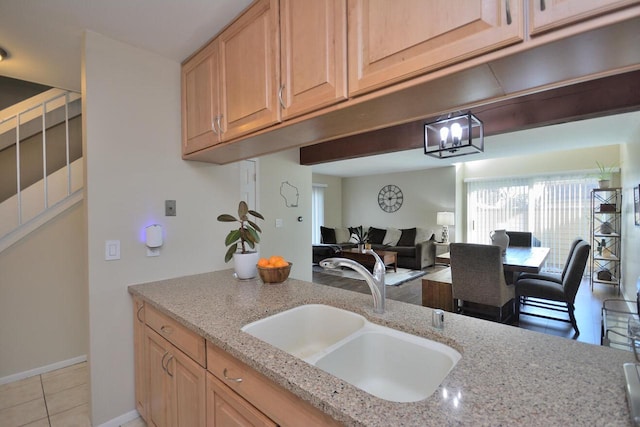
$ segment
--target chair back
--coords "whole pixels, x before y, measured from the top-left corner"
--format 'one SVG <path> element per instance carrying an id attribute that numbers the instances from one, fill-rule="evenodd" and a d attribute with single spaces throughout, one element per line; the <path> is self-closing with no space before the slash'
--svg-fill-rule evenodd
<path id="1" fill-rule="evenodd" d="M 532 247 L 532 238 L 533 236 L 531 232 L 507 231 L 506 233 L 509 237 L 509 246 L 528 247 Z"/>
<path id="2" fill-rule="evenodd" d="M 583 277 L 588 259 L 591 246 L 586 241 L 582 240 L 577 243 L 575 247 L 568 265 L 567 270 L 562 283 L 566 300 L 572 304 L 575 302 L 575 297 Z"/>
<path id="3" fill-rule="evenodd" d="M 561 280 L 563 281 L 565 277 L 571 260 L 574 252 L 577 245 L 580 241 L 584 240 L 578 236 L 571 244 L 567 258 L 563 270 L 561 274 Z"/>
<path id="4" fill-rule="evenodd" d="M 506 284 L 500 247 L 495 245 L 489 245 L 462 243 L 452 243 L 449 248 L 450 254 L 453 298 L 465 301 L 493 306 L 500 307 L 514 297 L 514 287 Z"/>

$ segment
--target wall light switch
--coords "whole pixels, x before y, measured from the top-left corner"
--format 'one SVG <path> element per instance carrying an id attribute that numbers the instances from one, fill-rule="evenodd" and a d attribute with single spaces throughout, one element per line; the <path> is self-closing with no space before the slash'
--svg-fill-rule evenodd
<path id="1" fill-rule="evenodd" d="M 280 228 L 283 227 L 283 219 L 278 218 L 278 219 L 275 220 L 275 226 L 276 228 Z"/>
<path id="2" fill-rule="evenodd" d="M 120 240 L 107 240 L 105 243 L 105 261 L 117 260 L 121 259 L 120 258 Z"/>
<path id="3" fill-rule="evenodd" d="M 176 216 L 176 200 L 165 200 L 165 216 Z"/>

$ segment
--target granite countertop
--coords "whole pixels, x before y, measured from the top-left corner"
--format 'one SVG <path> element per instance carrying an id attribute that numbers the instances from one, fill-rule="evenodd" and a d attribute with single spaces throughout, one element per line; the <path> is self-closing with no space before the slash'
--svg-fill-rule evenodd
<path id="1" fill-rule="evenodd" d="M 346 425 L 391 426 L 457 425 L 630 425 L 622 363 L 634 360 L 632 352 L 587 344 L 451 313 L 445 313 L 445 329 L 440 331 L 430 326 L 432 309 L 387 299 L 386 312 L 382 315 L 373 313 L 372 296 L 292 279 L 277 285 L 262 284 L 259 280 L 243 281 L 234 280 L 231 269 L 130 286 L 129 291 L 279 384 Z M 396 403 L 377 398 L 240 330 L 245 324 L 308 302 L 325 304 L 357 312 L 373 322 L 448 344 L 460 352 L 463 356 L 435 393 L 425 400 L 413 403 Z"/>

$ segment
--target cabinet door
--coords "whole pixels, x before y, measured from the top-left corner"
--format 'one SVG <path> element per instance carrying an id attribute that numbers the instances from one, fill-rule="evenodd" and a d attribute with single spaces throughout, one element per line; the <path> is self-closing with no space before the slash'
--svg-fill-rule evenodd
<path id="1" fill-rule="evenodd" d="M 171 398 L 173 410 L 173 419 L 172 426 L 183 427 L 190 427 L 205 426 L 206 420 L 205 379 L 205 370 L 195 362 L 179 350 L 173 347 L 165 363 L 167 375 L 171 378 Z"/>
<path id="2" fill-rule="evenodd" d="M 529 5 L 530 27 L 530 34 L 534 35 L 540 33 L 569 24 L 618 9 L 625 6 L 639 3 L 638 0 L 530 0 Z"/>
<path id="3" fill-rule="evenodd" d="M 207 427 L 243 427 L 276 426 L 276 424 L 245 400 L 211 374 L 207 372 L 206 396 L 207 394 Z"/>
<path id="4" fill-rule="evenodd" d="M 182 116 L 183 154 L 188 154 L 214 145 L 219 142 L 219 131 L 217 121 L 219 114 L 219 101 L 218 92 L 219 88 L 218 69 L 218 43 L 214 40 L 213 42 L 183 65 L 182 72 Z"/>
<path id="5" fill-rule="evenodd" d="M 346 0 L 280 0 L 281 61 L 282 85 L 279 93 L 282 103 L 282 118 L 286 119 L 321 108 L 347 98 L 346 77 Z"/>
<path id="6" fill-rule="evenodd" d="M 348 31 L 349 95 L 355 95 L 397 82 L 521 41 L 523 37 L 523 18 L 522 1 L 516 0 L 401 0 L 349 0 L 348 21 Z"/>
<path id="7" fill-rule="evenodd" d="M 134 320 L 134 360 L 135 382 L 135 392 L 136 408 L 143 419 L 146 418 L 147 396 L 147 371 L 145 370 L 146 358 L 144 311 L 144 302 L 137 298 L 133 298 Z"/>
<path id="8" fill-rule="evenodd" d="M 146 367 L 148 400 L 147 403 L 147 416 L 145 420 L 149 426 L 153 426 L 162 427 L 170 425 L 171 414 L 169 400 L 169 396 L 171 385 L 165 371 L 164 364 L 169 352 L 169 343 L 149 328 L 147 326 L 145 338 L 147 359 Z"/>
<path id="9" fill-rule="evenodd" d="M 266 127 L 280 121 L 280 110 L 278 106 L 277 93 L 279 84 L 279 45 L 278 0 L 261 0 L 248 9 L 239 19 L 232 24 L 219 36 L 221 93 L 222 137 L 225 141 Z"/>

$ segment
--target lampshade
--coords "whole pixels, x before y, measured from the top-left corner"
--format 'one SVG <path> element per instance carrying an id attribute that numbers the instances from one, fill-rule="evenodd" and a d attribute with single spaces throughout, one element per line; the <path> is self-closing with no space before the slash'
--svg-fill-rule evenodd
<path id="1" fill-rule="evenodd" d="M 483 123 L 474 115 L 470 111 L 466 113 L 450 114 L 445 118 L 442 118 L 430 123 L 424 125 L 424 154 L 438 158 L 446 158 L 482 152 L 484 151 L 483 128 Z"/>
<path id="2" fill-rule="evenodd" d="M 448 226 L 455 225 L 454 213 L 452 212 L 437 212 L 437 225 L 444 225 Z"/>

